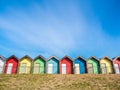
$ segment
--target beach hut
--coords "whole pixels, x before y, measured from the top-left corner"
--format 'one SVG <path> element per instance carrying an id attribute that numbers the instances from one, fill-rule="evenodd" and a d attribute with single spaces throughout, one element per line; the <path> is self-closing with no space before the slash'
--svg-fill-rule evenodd
<path id="1" fill-rule="evenodd" d="M 0 74 L 4 73 L 5 62 L 6 58 L 2 56 L 0 56 Z"/>
<path id="2" fill-rule="evenodd" d="M 67 56 L 63 57 L 60 61 L 60 74 L 73 74 L 73 61 L 70 57 Z"/>
<path id="3" fill-rule="evenodd" d="M 98 59 L 94 57 L 90 57 L 87 61 L 87 70 L 89 74 L 99 74 L 100 73 L 100 69 L 99 66 L 100 68 L 99 60 Z"/>
<path id="4" fill-rule="evenodd" d="M 103 57 L 100 61 L 101 71 L 102 74 L 109 74 L 113 73 L 113 63 L 111 59 L 107 57 Z"/>
<path id="5" fill-rule="evenodd" d="M 74 60 L 74 73 L 77 74 L 85 74 L 87 71 L 86 61 L 83 57 L 79 56 Z"/>
<path id="6" fill-rule="evenodd" d="M 36 74 L 41 74 L 45 73 L 46 59 L 42 56 L 40 55 L 36 57 L 33 62 L 33 73 Z"/>
<path id="7" fill-rule="evenodd" d="M 117 57 L 114 59 L 113 60 L 114 70 L 116 74 L 120 74 L 120 56 L 118 57 Z"/>
<path id="8" fill-rule="evenodd" d="M 47 63 L 47 73 L 50 74 L 58 74 L 59 72 L 59 59 L 55 56 L 50 56 L 52 57 L 48 58 Z"/>
<path id="9" fill-rule="evenodd" d="M 7 74 L 16 74 L 18 69 L 18 58 L 15 56 L 13 55 L 9 57 L 6 61 L 5 71 L 3 71 Z"/>
<path id="10" fill-rule="evenodd" d="M 31 73 L 32 62 L 32 58 L 27 55 L 23 57 L 22 57 L 19 62 L 19 73 L 22 74 L 27 74 Z"/>

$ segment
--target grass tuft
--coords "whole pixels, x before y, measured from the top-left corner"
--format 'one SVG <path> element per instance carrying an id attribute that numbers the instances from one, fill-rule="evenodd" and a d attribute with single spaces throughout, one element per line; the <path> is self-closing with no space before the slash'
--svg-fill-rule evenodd
<path id="1" fill-rule="evenodd" d="M 0 90 L 120 90 L 120 75 L 111 74 L 103 75 L 102 74 L 98 75 L 92 75 L 88 74 L 82 75 L 55 75 L 43 74 L 37 75 L 39 74 L 32 74 L 10 75 L 6 75 L 2 74 L 1 76 L 0 74 Z"/>

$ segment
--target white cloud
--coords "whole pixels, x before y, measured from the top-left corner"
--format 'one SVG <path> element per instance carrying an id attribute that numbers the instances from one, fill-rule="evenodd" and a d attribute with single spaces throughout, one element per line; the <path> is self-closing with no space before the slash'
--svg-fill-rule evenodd
<path id="1" fill-rule="evenodd" d="M 111 48 L 107 45 L 115 41 L 111 40 L 110 42 L 110 39 L 112 39 L 103 32 L 99 22 L 96 17 L 95 17 L 93 21 L 87 21 L 85 17 L 82 12 L 83 11 L 78 10 L 76 5 L 72 5 L 72 7 L 65 9 L 61 9 L 64 10 L 59 9 L 57 9 L 61 11 L 55 11 L 49 8 L 45 10 L 42 9 L 39 5 L 35 4 L 27 11 L 23 10 L 16 11 L 18 10 L 10 10 L 9 13 L 3 14 L 0 15 L 0 28 L 4 28 L 5 35 L 10 41 L 15 43 L 18 46 L 16 47 L 15 45 L 15 49 L 13 45 L 12 49 L 14 48 L 14 53 L 16 54 L 17 52 L 22 55 L 23 54 L 29 54 L 33 56 L 35 56 L 38 54 L 42 54 L 42 55 L 47 57 L 51 55 L 53 55 L 62 56 L 67 54 L 76 53 L 75 55 L 85 53 L 83 54 L 90 53 L 86 56 L 88 56 L 96 51 L 102 52 L 107 49 L 103 49 L 106 47 Z M 21 48 L 21 50 L 17 50 L 17 47 Z M 7 52 L 7 47 L 5 49 Z M 106 42 L 109 40 L 107 44 Z"/>

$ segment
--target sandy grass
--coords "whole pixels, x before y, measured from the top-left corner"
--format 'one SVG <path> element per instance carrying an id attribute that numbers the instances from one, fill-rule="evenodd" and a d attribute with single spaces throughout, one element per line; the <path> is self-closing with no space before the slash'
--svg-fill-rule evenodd
<path id="1" fill-rule="evenodd" d="M 26 74 L 22 75 L 0 75 L 0 90 L 120 90 L 120 75 L 111 74 L 107 75 L 88 75 L 90 74 L 82 75 L 53 75 L 43 74 L 39 75 L 31 74 Z"/>

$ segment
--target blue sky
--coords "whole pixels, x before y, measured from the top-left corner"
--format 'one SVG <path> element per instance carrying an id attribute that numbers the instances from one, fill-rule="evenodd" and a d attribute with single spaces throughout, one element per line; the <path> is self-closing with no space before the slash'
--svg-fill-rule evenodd
<path id="1" fill-rule="evenodd" d="M 86 58 L 93 56 L 100 58 L 104 56 L 114 57 L 120 55 L 120 1 L 118 0 L 0 0 L 0 54 L 6 57 L 7 57 L 13 54 L 19 57 L 19 58 L 25 55 L 29 55 L 33 58 L 37 56 L 38 55 L 42 55 L 47 58 L 51 56 L 51 55 L 55 55 L 59 57 L 60 58 L 66 55 L 68 55 L 74 58 L 80 55 Z"/>

